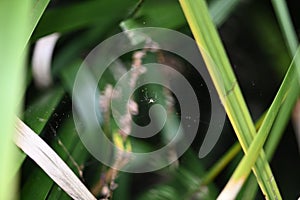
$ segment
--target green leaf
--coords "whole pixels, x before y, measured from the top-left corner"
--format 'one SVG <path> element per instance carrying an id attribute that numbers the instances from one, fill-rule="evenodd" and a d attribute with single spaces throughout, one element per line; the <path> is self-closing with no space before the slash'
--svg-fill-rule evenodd
<path id="1" fill-rule="evenodd" d="M 18 150 L 12 142 L 13 136 L 15 132 L 14 128 L 15 118 L 21 107 L 20 102 L 24 89 L 23 84 L 25 80 L 23 76 L 24 72 L 25 57 L 26 53 L 25 48 L 29 19 L 29 15 L 30 1 L 18 1 L 12 0 L 10 1 L 0 1 L 0 25 L 1 29 L 0 34 L 0 80 L 1 90 L 0 111 L 1 109 L 0 120 L 1 133 L 0 138 L 0 158 L 1 162 L 0 169 L 0 199 L 15 199 L 17 195 L 16 190 L 16 181 L 11 171 L 18 157 L 16 154 Z"/>
<path id="2" fill-rule="evenodd" d="M 181 5 L 203 57 L 218 93 L 237 136 L 244 151 L 247 152 L 255 134 L 256 134 L 255 127 L 248 110 L 235 76 L 219 36 L 213 23 L 209 15 L 206 4 L 203 0 L 197 0 L 193 1 L 187 0 L 180 0 Z M 271 182 L 267 181 L 269 177 L 273 177 L 272 173 L 267 161 L 264 153 L 262 152 L 258 160 L 256 165 L 253 169 L 257 177 L 257 179 L 264 194 L 269 198 L 276 196 L 280 199 L 280 194 L 278 194 L 278 188 L 275 181 Z"/>
<path id="3" fill-rule="evenodd" d="M 129 9 L 135 5 L 136 0 L 125 0 L 121 1 L 115 0 L 105 1 L 92 0 L 79 3 L 75 3 L 72 5 L 59 7 L 47 10 L 41 19 L 40 23 L 38 25 L 32 38 L 33 41 L 43 36 L 53 33 L 53 32 L 66 33 L 76 30 L 96 26 L 104 27 L 111 26 L 118 23 L 127 14 Z"/>
<path id="4" fill-rule="evenodd" d="M 295 76 L 295 61 L 300 54 L 300 47 L 299 50 L 296 55 L 296 56 L 291 65 L 273 102 L 266 114 L 266 115 L 260 128 L 249 148 L 246 155 L 245 155 L 233 174 L 231 178 L 223 190 L 219 197 L 221 199 L 229 194 L 230 192 L 233 193 L 232 190 L 237 190 L 235 184 L 236 183 L 240 183 L 245 180 L 245 179 L 250 173 L 251 169 L 258 157 L 260 152 L 263 150 L 263 146 L 267 138 L 273 124 L 281 106 L 290 91 L 290 87 L 297 87 L 297 79 Z M 271 177 L 269 182 L 273 182 L 275 178 Z M 278 193 L 274 198 L 278 198 L 279 192 L 280 191 L 274 191 Z"/>
<path id="5" fill-rule="evenodd" d="M 62 88 L 60 87 L 56 87 L 48 90 L 46 91 L 48 92 L 43 94 L 33 102 L 28 107 L 24 113 L 24 122 L 29 126 L 39 135 L 46 124 L 53 113 L 53 112 L 63 96 L 64 92 Z M 26 157 L 26 154 L 25 154 L 20 151 L 18 151 L 18 158 L 19 156 L 18 162 L 16 162 L 11 170 L 11 174 L 16 174 Z"/>
<path id="6" fill-rule="evenodd" d="M 208 4 L 209 9 L 212 19 L 217 26 L 223 24 L 228 17 L 233 11 L 240 1 L 241 0 L 214 0 Z"/>
<path id="7" fill-rule="evenodd" d="M 30 10 L 30 16 L 31 18 L 30 23 L 28 27 L 26 35 L 27 39 L 26 40 L 26 44 L 30 39 L 30 38 L 38 23 L 45 10 L 47 6 L 50 1 L 51 0 L 31 0 L 32 2 L 32 6 Z"/>

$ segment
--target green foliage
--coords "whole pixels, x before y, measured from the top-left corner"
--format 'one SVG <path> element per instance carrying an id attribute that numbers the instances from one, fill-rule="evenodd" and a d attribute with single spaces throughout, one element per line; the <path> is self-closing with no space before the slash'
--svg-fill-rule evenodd
<path id="1" fill-rule="evenodd" d="M 300 173 L 296 171 L 285 171 L 278 166 L 272 163 L 272 159 L 281 159 L 280 154 L 275 154 L 282 148 L 287 152 L 297 144 L 282 147 L 284 137 L 295 140 L 286 128 L 300 92 L 299 87 L 300 68 L 297 54 L 298 38 L 290 16 L 295 18 L 300 17 L 291 11 L 283 0 L 272 0 L 273 7 L 255 1 L 219 0 L 207 1 L 208 6 L 204 0 L 167 0 L 161 1 L 139 0 L 109 0 L 67 1 L 32 0 L 22 2 L 10 1 L 0 2 L 0 45 L 1 81 L 0 125 L 2 134 L 0 140 L 0 199 L 28 199 L 71 199 L 70 195 L 50 178 L 44 170 L 31 160 L 30 156 L 18 151 L 12 143 L 15 119 L 17 115 L 56 152 L 89 190 L 98 198 L 105 198 L 105 189 L 109 190 L 112 199 L 162 200 L 167 199 L 216 199 L 222 191 L 234 194 L 229 198 L 248 199 L 259 199 L 263 194 L 266 199 L 297 199 L 296 191 L 285 189 L 299 184 L 299 180 L 292 180 L 287 184 L 280 177 L 287 174 L 293 178 Z M 169 166 L 151 173 L 133 174 L 116 171 L 117 176 L 113 177 L 114 170 L 104 165 L 91 156 L 82 143 L 77 133 L 72 112 L 72 92 L 76 74 L 86 54 L 98 44 L 116 33 L 143 27 L 162 27 L 176 30 L 194 37 L 210 74 L 229 119 L 224 129 L 223 137 L 211 154 L 204 159 L 199 159 L 196 155 L 202 140 L 201 130 L 192 145 L 180 159 Z M 170 130 L 178 128 L 177 107 L 170 108 L 166 102 L 168 94 L 163 88 L 151 85 L 140 88 L 134 93 L 133 98 L 140 108 L 139 114 L 132 119 L 138 123 L 147 124 L 148 108 L 154 103 L 159 103 L 172 114 L 172 122 L 161 131 L 160 135 L 150 139 L 142 140 L 121 135 L 110 113 L 102 113 L 103 121 L 102 125 L 111 141 L 130 152 L 149 152 L 167 144 L 170 137 Z M 51 74 L 54 84 L 45 89 L 39 89 L 34 83 L 30 68 L 32 55 L 31 51 L 38 40 L 52 33 L 59 33 L 60 37 L 54 51 L 51 67 Z M 250 98 L 251 92 L 244 83 L 253 79 L 247 72 L 252 70 L 256 72 L 255 76 L 261 76 L 263 84 L 259 85 L 256 92 L 263 89 L 270 82 L 279 87 L 259 100 L 264 101 L 263 106 Z M 105 76 L 99 84 L 99 94 L 103 94 L 107 86 L 117 84 L 116 71 L 105 71 Z M 120 57 L 117 62 L 120 69 L 126 71 L 130 69 L 133 62 L 132 53 Z M 148 52 L 142 59 L 143 63 L 158 62 L 161 52 Z M 17 184 L 11 180 L 20 173 L 19 192 L 14 192 Z M 242 179 L 236 194 L 228 187 Z M 246 59 L 244 69 L 234 64 L 240 60 Z M 176 65 L 181 58 L 171 55 L 171 63 Z M 259 120 L 254 125 L 254 109 L 258 109 Z M 263 65 L 269 73 L 265 74 L 255 65 Z M 244 37 L 243 42 L 232 44 L 236 37 Z M 238 157 L 241 146 L 245 154 L 240 162 Z M 192 77 L 183 63 L 185 77 Z M 298 155 L 291 152 L 290 157 L 295 160 Z M 145 95 L 145 89 L 156 92 Z M 19 107 L 24 107 L 24 111 L 18 114 Z M 24 73 L 24 62 L 29 73 Z M 28 53 L 28 63 L 23 60 Z M 156 70 L 148 72 L 161 75 Z M 138 36 L 133 36 L 133 40 L 139 40 Z M 252 110 L 253 103 L 259 105 Z M 275 74 L 273 81 L 269 74 Z M 254 44 L 256 50 L 249 48 Z M 247 58 L 242 56 L 243 52 L 247 54 Z M 239 52 L 239 46 L 245 47 Z M 277 77 L 285 77 L 282 81 Z M 148 95 L 153 99 L 150 103 Z M 276 18 L 272 13 L 274 8 Z M 296 168 L 300 162 L 295 162 Z M 263 57 L 263 61 L 258 58 Z"/>
<path id="2" fill-rule="evenodd" d="M 17 195 L 16 194 L 15 174 L 10 173 L 10 169 L 13 168 L 15 162 L 17 162 L 17 151 L 18 151 L 12 143 L 14 131 L 15 114 L 18 113 L 21 107 L 20 103 L 22 94 L 24 89 L 22 86 L 25 79 L 23 75 L 24 71 L 25 54 L 26 34 L 28 27 L 29 21 L 28 21 L 30 2 L 28 1 L 21 3 L 17 1 L 0 1 L 0 24 L 1 28 L 0 35 L 0 75 L 1 94 L 0 111 L 1 109 L 0 120 L 1 133 L 0 140 L 0 175 L 1 179 L 0 184 L 0 199 L 15 199 Z"/>

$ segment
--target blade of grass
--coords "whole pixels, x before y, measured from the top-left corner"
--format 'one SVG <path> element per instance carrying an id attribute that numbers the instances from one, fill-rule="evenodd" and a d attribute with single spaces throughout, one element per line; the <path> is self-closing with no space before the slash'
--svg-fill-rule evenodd
<path id="1" fill-rule="evenodd" d="M 283 44 L 277 42 L 281 39 L 276 39 L 276 44 L 278 45 L 273 45 L 274 41 L 274 38 L 278 38 L 280 37 L 277 33 L 275 25 L 271 19 L 264 17 L 264 21 L 262 20 L 257 21 L 256 23 L 263 23 L 260 27 L 264 29 L 261 33 L 263 36 L 263 40 L 259 43 L 263 45 L 267 45 L 266 49 L 273 54 L 275 54 L 273 64 L 277 68 L 280 75 L 283 74 L 285 69 L 282 65 L 282 63 L 286 63 L 286 60 L 291 58 L 294 54 L 298 43 L 296 35 L 288 12 L 286 3 L 283 1 L 273 0 L 272 3 L 280 25 L 281 31 L 284 37 L 288 51 L 289 52 L 285 52 Z M 278 116 L 273 126 L 269 137 L 265 146 L 266 154 L 269 161 L 272 157 L 281 138 L 285 128 L 290 118 L 291 112 L 299 95 L 299 84 L 295 84 L 290 87 L 291 91 L 286 98 L 286 100 L 280 109 Z M 241 192 L 240 199 L 243 199 L 247 197 L 247 199 L 254 199 L 257 189 L 257 185 L 252 174 L 250 178 L 251 180 L 246 183 L 244 187 L 244 192 Z M 268 45 L 272 45 L 275 47 L 271 49 L 273 50 L 268 49 Z M 269 38 L 271 33 L 273 40 Z M 261 13 L 265 14 L 265 10 Z M 289 56 L 286 56 L 287 53 Z"/>
<path id="2" fill-rule="evenodd" d="M 26 40 L 26 34 L 28 23 L 28 18 L 30 3 L 29 1 L 24 1 L 20 2 L 15 0 L 9 1 L 0 1 L 0 25 L 1 29 L 0 34 L 0 77 L 1 93 L 0 108 L 1 112 L 0 117 L 0 125 L 1 129 L 0 142 L 0 158 L 1 162 L 0 169 L 0 199 L 12 199 L 16 198 L 16 183 L 13 179 L 14 175 L 10 171 L 17 159 L 17 154 L 16 156 L 17 149 L 12 142 L 12 138 L 15 131 L 14 129 L 15 115 L 20 109 L 20 104 L 21 94 L 23 94 L 24 70 L 24 63 L 25 59 L 24 44 Z"/>
<path id="3" fill-rule="evenodd" d="M 213 181 L 230 162 L 234 160 L 233 159 L 237 157 L 238 153 L 241 151 L 241 147 L 239 143 L 237 141 L 236 143 L 232 145 L 228 151 L 214 164 L 205 175 L 202 180 L 201 185 L 206 185 Z M 262 117 L 257 120 L 255 124 L 256 129 L 257 131 L 260 127 L 264 117 L 265 117 L 265 114 L 263 114 Z M 254 178 L 254 180 L 256 184 L 256 180 Z"/>
<path id="4" fill-rule="evenodd" d="M 219 161 L 215 164 L 214 165 L 205 175 L 202 180 L 201 185 L 206 185 L 212 181 L 228 164 L 240 151 L 241 149 L 241 147 L 239 143 L 235 143 Z"/>
<path id="5" fill-rule="evenodd" d="M 290 118 L 291 113 L 296 101 L 300 94 L 300 88 L 298 83 L 294 82 L 293 82 L 290 88 L 289 94 L 288 94 L 284 103 L 280 109 L 280 111 L 277 118 L 276 119 L 275 123 L 273 125 L 272 130 L 265 147 L 266 151 L 267 158 L 270 160 L 272 158 L 278 144 L 281 138 L 283 132 Z"/>
<path id="6" fill-rule="evenodd" d="M 290 85 L 290 90 L 286 98 L 281 107 L 275 122 L 274 123 L 265 146 L 266 154 L 268 160 L 271 160 L 281 138 L 283 132 L 288 122 L 290 115 L 295 104 L 298 96 L 300 95 L 299 85 L 295 80 L 291 86 Z M 201 185 L 206 185 L 214 180 L 214 179 L 228 164 L 237 154 L 241 149 L 239 143 L 235 143 L 218 162 L 214 164 L 214 165 L 205 175 L 202 180 Z M 248 178 L 247 182 L 244 186 L 243 192 L 236 198 L 240 199 L 254 199 L 257 192 L 257 183 L 254 175 L 252 173 L 250 178 Z M 255 124 L 257 130 L 260 128 L 265 116 L 265 112 Z"/>
<path id="7" fill-rule="evenodd" d="M 271 0 L 272 4 L 274 8 L 276 16 L 280 26 L 281 31 L 286 42 L 286 45 L 289 51 L 290 56 L 293 57 L 297 50 L 298 42 L 297 34 L 294 27 L 290 16 L 288 10 L 287 6 L 285 1 L 279 0 Z M 294 92 L 295 96 L 292 97 L 295 97 L 290 99 L 290 104 L 294 105 L 295 98 L 299 97 L 299 90 L 298 92 L 299 84 L 298 87 L 291 86 L 292 90 L 296 90 Z M 298 78 L 300 82 L 300 60 L 296 58 L 295 62 L 298 73 Z M 290 111 L 290 108 L 287 108 L 288 111 Z M 273 150 L 269 153 L 273 153 L 274 150 Z M 284 117 L 283 120 L 285 120 Z"/>
<path id="8" fill-rule="evenodd" d="M 30 171 L 30 176 L 27 177 L 23 174 L 23 179 L 24 183 L 21 191 L 22 200 L 41 199 L 45 199 L 49 194 L 50 189 L 54 184 L 53 180 L 40 168 L 33 167 L 31 163 L 25 163 L 23 169 L 24 174 L 28 174 Z M 78 142 L 78 138 L 77 134 L 74 130 L 74 126 L 72 122 L 72 118 L 67 121 L 62 123 L 61 126 L 56 134 L 59 137 L 65 148 L 67 148 L 70 153 L 72 153 L 74 146 Z M 67 160 L 68 156 L 56 142 L 55 144 L 51 146 L 54 151 L 64 160 Z M 26 168 L 28 169 L 26 172 Z M 56 133 L 51 133 L 54 134 Z"/>
<path id="9" fill-rule="evenodd" d="M 248 150 L 247 153 L 239 164 L 232 176 L 219 196 L 218 199 L 224 199 L 226 198 L 235 199 L 240 189 L 236 187 L 236 183 L 239 183 L 240 186 L 242 186 L 251 171 L 251 169 L 258 157 L 261 150 L 263 150 L 263 146 L 266 140 L 277 115 L 282 104 L 286 97 L 288 92 L 290 92 L 290 86 L 296 83 L 294 66 L 294 62 L 292 62 L 279 90 L 267 113 L 259 130 Z M 269 181 L 271 182 L 275 179 L 272 177 Z M 295 56 L 299 55 L 300 51 L 299 50 Z M 276 196 L 272 197 L 276 199 Z"/>
<path id="10" fill-rule="evenodd" d="M 242 147 L 246 153 L 256 133 L 255 128 L 239 87 L 226 54 L 223 46 L 216 30 L 209 16 L 205 2 L 202 0 L 190 1 L 192 0 L 180 0 L 181 5 L 195 38 L 199 48 L 206 63 L 210 74 L 223 104 Z M 281 199 L 278 188 L 275 181 L 273 182 L 269 182 L 270 177 L 273 177 L 270 167 L 263 152 L 262 152 L 254 168 L 253 169 L 257 177 L 257 179 L 262 190 L 268 199 L 270 199 L 275 196 L 279 199 Z"/>
<path id="11" fill-rule="evenodd" d="M 205 175 L 203 178 L 201 183 L 202 185 L 206 185 L 214 180 L 214 178 L 218 176 L 225 167 L 237 156 L 241 149 L 241 147 L 239 143 L 237 141 L 236 143 L 232 145 L 228 151 L 214 164 Z M 260 127 L 264 117 L 265 117 L 265 114 L 263 114 L 261 118 L 260 118 L 256 121 L 255 126 L 255 127 L 257 131 Z"/>
<path id="12" fill-rule="evenodd" d="M 283 35 L 286 42 L 286 44 L 290 53 L 292 57 L 296 53 L 298 44 L 297 34 L 296 33 L 289 15 L 288 9 L 285 1 L 281 0 L 273 0 L 271 1 L 273 6 Z"/>
<path id="13" fill-rule="evenodd" d="M 288 48 L 291 55 L 291 56 L 295 56 L 293 55 L 296 54 L 298 43 L 297 35 L 293 26 L 293 24 L 288 11 L 287 6 L 285 1 L 281 0 L 272 0 L 272 3 L 279 22 L 281 30 L 286 41 L 286 44 Z M 300 58 L 296 58 L 295 62 L 296 62 L 297 67 L 297 71 L 299 83 L 300 83 Z"/>
<path id="14" fill-rule="evenodd" d="M 16 131 L 17 131 L 16 144 L 40 166 L 51 178 L 54 181 L 64 190 L 68 193 L 68 195 L 74 199 L 88 199 L 94 200 L 96 199 L 83 184 L 72 171 L 54 151 L 40 138 L 27 126 L 20 120 L 17 120 Z"/>
<path id="15" fill-rule="evenodd" d="M 266 155 L 268 160 L 271 160 L 276 149 L 281 139 L 286 126 L 290 118 L 291 113 L 294 106 L 300 93 L 299 84 L 297 84 L 294 80 L 293 85 L 290 86 L 290 90 L 283 104 L 273 125 L 267 141 L 265 145 L 265 149 Z M 257 183 L 256 183 L 254 175 L 252 174 L 245 186 L 244 192 L 241 194 L 239 199 L 255 199 L 255 195 L 257 191 Z"/>

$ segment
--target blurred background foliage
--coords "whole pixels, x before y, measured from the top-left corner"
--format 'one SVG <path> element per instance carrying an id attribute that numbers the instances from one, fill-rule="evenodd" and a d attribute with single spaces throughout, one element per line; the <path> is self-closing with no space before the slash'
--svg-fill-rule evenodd
<path id="1" fill-rule="evenodd" d="M 146 0 L 142 1 L 132 0 L 71 0 L 54 0 L 49 2 L 29 41 L 29 53 L 24 111 L 22 115 L 24 122 L 43 138 L 65 161 L 83 181 L 88 188 L 92 189 L 108 170 L 88 153 L 79 139 L 73 122 L 71 97 L 73 83 L 77 70 L 87 53 L 100 42 L 124 29 L 139 27 L 163 27 L 173 29 L 192 36 L 178 1 L 174 0 Z M 248 106 L 255 122 L 269 106 L 275 95 L 290 62 L 290 58 L 270 1 L 248 0 L 209 0 L 208 5 L 232 64 Z M 120 172 L 115 180 L 117 187 L 113 191 L 112 199 L 136 199 L 141 200 L 174 199 L 215 199 L 228 180 L 243 154 L 237 150 L 228 164 L 222 167 L 222 171 L 215 177 L 207 180 L 208 173 L 237 140 L 230 123 L 226 121 L 221 137 L 211 153 L 203 159 L 199 159 L 197 155 L 208 123 L 209 110 L 200 111 L 203 112 L 197 137 L 187 152 L 180 158 L 178 163 L 152 173 L 134 174 Z M 296 199 L 300 194 L 300 168 L 299 151 L 295 134 L 292 124 L 288 123 L 270 164 L 284 199 Z M 15 170 L 19 170 L 21 177 L 19 190 L 21 199 L 71 199 L 30 159 L 24 157 Z M 34 44 L 38 39 L 55 32 L 60 33 L 60 37 L 55 47 L 52 61 L 51 74 L 54 81 L 52 85 L 45 89 L 38 88 L 33 79 L 31 72 L 31 60 Z M 208 92 L 198 85 L 203 84 L 201 79 L 190 70 L 184 68 L 183 72 L 197 90 L 198 97 L 202 99 L 200 107 L 207 108 L 210 102 Z M 143 101 L 145 95 L 141 90 L 151 88 L 146 86 L 138 91 L 135 98 L 142 109 L 136 120 L 140 123 L 147 123 L 147 111 L 149 104 Z M 300 27 L 299 4 L 295 1 L 287 1 L 297 34 Z M 145 151 L 157 148 L 158 138 L 144 142 L 132 139 L 131 145 L 135 148 Z M 131 55 L 125 56 L 120 60 L 127 70 L 132 62 Z M 100 87 L 102 91 L 107 83 L 113 84 L 112 74 L 108 74 Z M 263 199 L 262 193 L 258 190 L 252 199 Z M 179 59 L 171 57 L 174 63 L 183 63 Z M 144 62 L 154 58 L 150 55 L 146 55 Z M 100 191 L 98 198 L 104 197 Z M 161 98 L 159 93 L 156 97 Z"/>

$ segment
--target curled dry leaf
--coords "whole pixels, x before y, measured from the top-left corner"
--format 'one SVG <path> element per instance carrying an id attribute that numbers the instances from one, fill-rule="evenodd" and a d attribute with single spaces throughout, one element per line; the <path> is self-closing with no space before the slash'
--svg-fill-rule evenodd
<path id="1" fill-rule="evenodd" d="M 37 41 L 34 50 L 32 60 L 32 71 L 34 80 L 37 87 L 42 88 L 48 87 L 52 84 L 51 69 L 51 63 L 53 51 L 56 43 L 59 38 L 59 33 L 53 33 L 53 34 L 46 36 L 42 38 Z"/>

